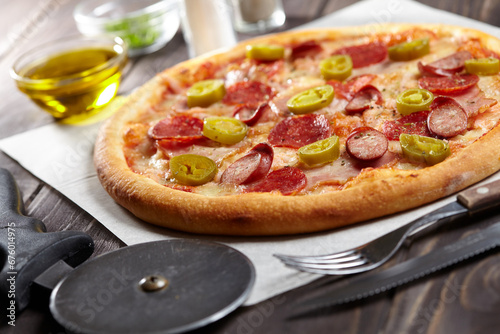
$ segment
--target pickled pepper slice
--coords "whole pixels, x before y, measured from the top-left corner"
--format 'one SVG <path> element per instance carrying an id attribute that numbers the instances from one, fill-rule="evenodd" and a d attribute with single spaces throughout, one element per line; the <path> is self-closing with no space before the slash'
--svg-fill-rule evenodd
<path id="1" fill-rule="evenodd" d="M 324 85 L 309 89 L 294 96 L 288 100 L 287 105 L 289 111 L 295 114 L 303 114 L 310 113 L 328 106 L 333 101 L 334 95 L 334 90 L 332 86 L 328 85 Z"/>
<path id="2" fill-rule="evenodd" d="M 217 173 L 217 167 L 214 161 L 207 157 L 193 154 L 182 154 L 184 155 L 179 155 L 172 158 L 169 163 L 172 176 L 180 183 L 184 185 L 195 186 L 201 185 L 209 182 L 214 178 Z"/>
<path id="3" fill-rule="evenodd" d="M 446 159 L 451 153 L 449 145 L 446 141 L 433 138 L 416 135 L 401 134 L 400 139 L 400 143 L 404 156 L 409 160 L 415 162 L 423 162 L 429 165 L 434 165 Z"/>
<path id="4" fill-rule="evenodd" d="M 222 100 L 226 92 L 224 84 L 224 81 L 216 79 L 212 80 L 206 80 L 197 82 L 190 87 L 187 92 L 187 103 L 189 108 L 196 107 L 207 107 L 216 102 Z"/>

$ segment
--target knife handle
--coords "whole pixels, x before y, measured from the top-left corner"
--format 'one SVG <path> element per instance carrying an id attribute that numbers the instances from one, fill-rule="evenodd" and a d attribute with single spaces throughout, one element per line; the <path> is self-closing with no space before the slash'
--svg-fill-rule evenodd
<path id="1" fill-rule="evenodd" d="M 93 252 L 94 246 L 92 238 L 83 232 L 75 231 L 65 231 L 46 233 L 46 227 L 42 221 L 25 215 L 21 194 L 13 176 L 8 170 L 0 168 L 0 263 L 1 267 L 0 278 L 0 296 L 2 304 L 10 307 L 13 303 L 17 310 L 22 310 L 28 305 L 30 298 L 30 284 L 47 269 L 60 260 L 63 260 L 71 266 L 75 266 L 85 261 Z"/>
<path id="2" fill-rule="evenodd" d="M 495 181 L 460 192 L 457 197 L 457 201 L 464 206 L 468 208 L 471 214 L 474 214 L 496 206 L 500 206 L 500 179 Z"/>

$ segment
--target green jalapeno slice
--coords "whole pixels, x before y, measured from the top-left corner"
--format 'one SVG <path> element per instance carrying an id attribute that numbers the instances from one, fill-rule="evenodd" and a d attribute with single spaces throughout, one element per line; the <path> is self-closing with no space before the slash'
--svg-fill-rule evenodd
<path id="1" fill-rule="evenodd" d="M 340 149 L 339 140 L 338 136 L 335 135 L 328 138 L 321 140 L 315 142 L 304 146 L 298 149 L 298 153 L 300 160 L 310 166 L 327 163 L 335 160 L 339 158 L 340 153 Z"/>
<path id="2" fill-rule="evenodd" d="M 396 104 L 398 112 L 403 115 L 408 115 L 414 112 L 425 110 L 428 110 L 435 96 L 429 91 L 424 89 L 409 89 L 399 94 L 396 100 Z"/>
<path id="3" fill-rule="evenodd" d="M 248 45 L 246 48 L 246 54 L 247 58 L 263 61 L 272 61 L 284 58 L 285 51 L 284 47 L 276 45 Z"/>
<path id="4" fill-rule="evenodd" d="M 419 58 L 429 53 L 430 51 L 429 38 L 424 38 L 402 43 L 388 48 L 388 54 L 390 59 L 394 61 L 407 61 Z"/>
<path id="5" fill-rule="evenodd" d="M 183 154 L 172 158 L 169 163 L 172 176 L 180 183 L 185 185 L 196 186 L 211 182 L 217 173 L 217 167 L 214 161 L 207 157 L 193 154 Z"/>
<path id="6" fill-rule="evenodd" d="M 204 120 L 203 128 L 202 132 L 204 136 L 210 139 L 220 143 L 230 145 L 235 144 L 239 142 L 244 139 L 248 130 L 248 126 L 241 121 L 237 119 L 229 117 L 209 117 Z"/>
<path id="7" fill-rule="evenodd" d="M 484 75 L 494 75 L 499 73 L 500 69 L 500 61 L 496 58 L 491 57 L 489 58 L 470 59 L 465 61 L 465 68 L 467 72 L 471 74 Z"/>
<path id="8" fill-rule="evenodd" d="M 442 161 L 451 154 L 449 145 L 446 141 L 424 136 L 405 134 L 400 134 L 400 143 L 404 156 L 411 161 L 416 162 L 424 162 L 428 165 L 434 165 Z"/>
<path id="9" fill-rule="evenodd" d="M 187 92 L 187 103 L 189 108 L 196 107 L 207 107 L 216 102 L 222 100 L 226 92 L 223 80 L 215 79 L 210 80 L 206 80 L 197 82 L 190 87 Z"/>
<path id="10" fill-rule="evenodd" d="M 318 110 L 327 106 L 333 101 L 334 95 L 334 90 L 332 86 L 328 85 L 324 85 L 309 89 L 294 96 L 287 101 L 287 106 L 290 112 L 297 114 L 303 114 L 310 113 L 314 111 Z"/>
<path id="11" fill-rule="evenodd" d="M 333 79 L 335 80 L 342 81 L 346 79 L 351 75 L 353 66 L 352 60 L 349 55 L 335 55 L 320 62 L 320 69 L 321 73 L 325 80 L 329 80 Z"/>

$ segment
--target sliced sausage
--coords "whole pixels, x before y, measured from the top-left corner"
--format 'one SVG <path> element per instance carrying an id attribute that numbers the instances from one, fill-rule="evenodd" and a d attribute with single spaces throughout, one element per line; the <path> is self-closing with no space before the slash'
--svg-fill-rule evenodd
<path id="1" fill-rule="evenodd" d="M 465 67 L 465 61 L 473 58 L 472 54 L 468 51 L 464 50 L 463 51 L 459 51 L 449 56 L 440 59 L 425 65 L 419 61 L 418 65 L 419 71 L 424 75 L 448 76 L 459 73 L 463 71 Z"/>
<path id="2" fill-rule="evenodd" d="M 386 137 L 382 132 L 370 127 L 359 127 L 352 132 L 347 139 L 346 144 L 346 149 L 349 155 L 359 160 L 368 161 L 378 159 L 384 155 L 388 148 L 388 141 Z"/>
<path id="3" fill-rule="evenodd" d="M 434 134 L 441 137 L 447 138 L 456 136 L 465 132 L 467 128 L 468 119 L 467 114 L 460 104 L 452 98 L 443 96 L 437 96 L 434 100 L 430 107 L 431 112 L 428 117 L 427 123 L 430 131 Z"/>
<path id="4" fill-rule="evenodd" d="M 233 113 L 233 117 L 240 120 L 249 126 L 255 125 L 264 113 L 267 108 L 270 108 L 268 103 L 266 102 L 261 104 L 256 108 L 252 107 L 245 104 L 243 105 L 238 105 L 235 109 Z"/>
<path id="5" fill-rule="evenodd" d="M 352 113 L 361 112 L 371 107 L 372 102 L 380 106 L 383 102 L 382 94 L 380 92 L 377 88 L 371 85 L 366 85 L 356 93 L 352 99 L 345 108 L 347 113 Z"/>
<path id="6" fill-rule="evenodd" d="M 239 185 L 251 183 L 261 179 L 266 176 L 272 164 L 274 154 L 271 146 L 266 143 L 261 143 L 257 145 L 244 156 L 233 163 L 224 171 L 221 177 L 221 181 L 222 183 Z"/>

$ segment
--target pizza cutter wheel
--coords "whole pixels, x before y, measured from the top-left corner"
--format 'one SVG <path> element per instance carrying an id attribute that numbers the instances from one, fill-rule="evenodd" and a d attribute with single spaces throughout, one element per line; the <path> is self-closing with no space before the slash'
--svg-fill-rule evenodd
<path id="1" fill-rule="evenodd" d="M 176 333 L 198 328 L 221 318 L 235 309 L 244 302 L 250 291 L 255 277 L 253 266 L 244 255 L 224 245 L 196 240 L 186 240 L 182 239 L 153 242 L 131 246 L 103 255 L 80 266 L 56 286 L 50 298 L 50 309 L 55 319 L 69 331 L 91 333 Z"/>
<path id="2" fill-rule="evenodd" d="M 2 306 L 14 305 L 19 313 L 34 299 L 40 300 L 39 296 L 50 293 L 50 310 L 55 319 L 71 333 L 177 333 L 195 329 L 216 321 L 234 310 L 246 300 L 252 288 L 255 278 L 255 270 L 248 258 L 233 248 L 217 243 L 192 239 L 175 239 L 138 244 L 107 253 L 85 262 L 93 252 L 94 244 L 90 236 L 78 231 L 65 231 L 46 233 L 45 225 L 39 220 L 24 215 L 24 208 L 16 182 L 7 170 L 0 168 L 0 265 L 0 289 Z M 14 238 L 16 243 L 15 264 L 8 255 L 12 247 L 9 240 Z M 16 293 L 12 299 L 6 299 L 13 280 L 15 281 Z"/>

